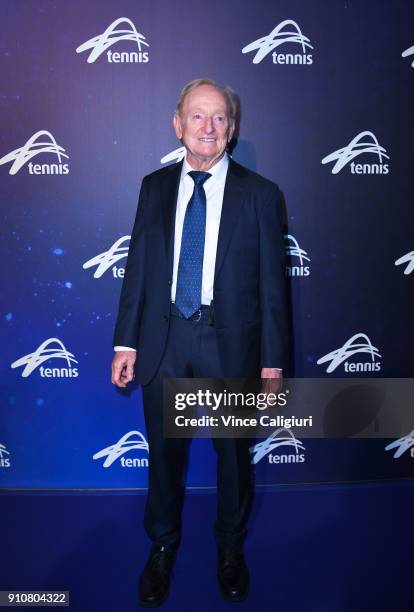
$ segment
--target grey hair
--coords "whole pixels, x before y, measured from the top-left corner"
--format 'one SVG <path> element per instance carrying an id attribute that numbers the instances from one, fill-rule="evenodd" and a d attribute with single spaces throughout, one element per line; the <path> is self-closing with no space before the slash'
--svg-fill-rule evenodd
<path id="1" fill-rule="evenodd" d="M 179 96 L 175 112 L 179 115 L 181 114 L 186 96 L 194 89 L 202 85 L 209 85 L 217 89 L 223 96 L 226 103 L 228 119 L 231 124 L 235 124 L 238 117 L 238 97 L 230 87 L 222 87 L 212 80 L 208 78 L 199 78 L 191 81 L 184 86 Z"/>

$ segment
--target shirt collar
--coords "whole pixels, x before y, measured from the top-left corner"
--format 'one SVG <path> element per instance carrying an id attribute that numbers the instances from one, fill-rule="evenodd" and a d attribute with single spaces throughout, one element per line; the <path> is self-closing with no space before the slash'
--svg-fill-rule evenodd
<path id="1" fill-rule="evenodd" d="M 223 157 L 208 170 L 214 180 L 225 180 L 226 175 L 229 163 L 229 158 L 226 152 Z M 181 175 L 181 180 L 183 180 L 187 173 L 194 170 L 185 157 L 183 161 L 183 165 Z"/>

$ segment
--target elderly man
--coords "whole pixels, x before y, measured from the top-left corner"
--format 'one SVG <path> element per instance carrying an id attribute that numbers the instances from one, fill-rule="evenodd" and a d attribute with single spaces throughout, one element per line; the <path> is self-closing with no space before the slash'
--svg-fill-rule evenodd
<path id="1" fill-rule="evenodd" d="M 187 444 L 185 439 L 164 438 L 163 433 L 162 382 L 164 378 L 209 377 L 247 377 L 280 378 L 286 365 L 288 340 L 284 248 L 278 186 L 235 162 L 225 153 L 235 131 L 236 110 L 234 93 L 208 79 L 198 79 L 186 85 L 181 93 L 173 120 L 176 136 L 186 148 L 186 156 L 183 161 L 156 171 L 143 179 L 122 289 L 114 339 L 115 354 L 112 365 L 112 383 L 123 389 L 136 376 L 142 387 L 145 418 L 149 445 L 149 484 L 144 523 L 148 535 L 153 543 L 148 561 L 140 578 L 139 591 L 140 601 L 143 606 L 159 606 L 166 598 L 181 533 L 181 513 L 184 489 L 183 480 Z M 218 507 L 214 533 L 218 547 L 218 579 L 222 594 L 228 601 L 244 600 L 248 590 L 249 576 L 243 553 L 243 548 L 251 489 L 250 461 L 246 440 L 216 438 Z"/>

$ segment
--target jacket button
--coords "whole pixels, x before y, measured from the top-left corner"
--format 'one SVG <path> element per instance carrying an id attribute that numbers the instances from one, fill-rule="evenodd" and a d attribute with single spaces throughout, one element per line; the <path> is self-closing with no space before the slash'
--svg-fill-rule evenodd
<path id="1" fill-rule="evenodd" d="M 163 315 L 163 320 L 166 322 L 168 322 L 169 318 L 167 315 Z"/>
<path id="2" fill-rule="evenodd" d="M 171 286 L 172 284 L 172 280 L 168 280 L 168 285 Z"/>

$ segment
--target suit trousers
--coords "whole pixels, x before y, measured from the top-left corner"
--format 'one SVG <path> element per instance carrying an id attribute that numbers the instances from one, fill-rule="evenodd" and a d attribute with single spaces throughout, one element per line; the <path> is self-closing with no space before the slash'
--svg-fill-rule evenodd
<path id="1" fill-rule="evenodd" d="M 145 419 L 149 446 L 149 478 L 144 520 L 145 529 L 150 539 L 157 544 L 178 546 L 181 538 L 181 516 L 185 489 L 184 476 L 190 439 L 180 438 L 165 438 L 163 431 L 163 378 L 221 378 L 221 368 L 215 327 L 204 320 L 197 321 L 171 316 L 169 332 L 165 351 L 157 373 L 150 383 L 142 387 Z M 218 546 L 230 546 L 241 549 L 247 531 L 246 524 L 252 500 L 252 478 L 248 439 L 213 438 L 212 442 L 217 456 L 217 488 L 218 498 L 216 519 L 214 525 L 214 535 Z"/>

